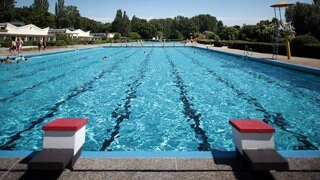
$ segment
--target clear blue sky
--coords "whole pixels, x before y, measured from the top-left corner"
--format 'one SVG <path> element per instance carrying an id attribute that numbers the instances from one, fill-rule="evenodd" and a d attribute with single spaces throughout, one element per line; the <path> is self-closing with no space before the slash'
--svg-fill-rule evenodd
<path id="1" fill-rule="evenodd" d="M 234 25 L 255 24 L 261 20 L 272 19 L 274 15 L 274 10 L 269 6 L 282 0 L 65 0 L 65 4 L 77 6 L 82 16 L 104 22 L 112 22 L 118 9 L 125 10 L 130 19 L 134 15 L 140 18 L 148 19 L 157 18 L 172 18 L 179 15 L 190 17 L 200 14 L 209 14 L 216 17 L 218 20 L 222 20 L 224 24 L 230 26 Z M 17 2 L 16 7 L 29 6 L 35 1 L 33 0 L 16 0 Z M 57 0 L 49 0 L 50 6 L 49 11 L 54 13 L 54 7 Z M 292 0 L 287 1 L 292 3 L 301 2 L 312 3 L 312 0 L 300 0 L 296 1 Z"/>

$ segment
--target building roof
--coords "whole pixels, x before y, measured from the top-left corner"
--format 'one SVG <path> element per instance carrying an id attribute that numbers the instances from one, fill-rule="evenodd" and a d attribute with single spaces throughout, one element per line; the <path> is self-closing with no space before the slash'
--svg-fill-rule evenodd
<path id="1" fill-rule="evenodd" d="M 8 23 L 1 24 L 3 27 L 3 25 L 5 26 L 5 30 L 0 32 L 1 35 L 22 35 L 27 36 L 25 35 L 36 36 L 46 36 L 48 35 L 49 27 L 43 29 L 36 26 L 32 24 L 30 24 L 23 26 L 18 27 L 12 24 Z"/>
<path id="2" fill-rule="evenodd" d="M 66 33 L 68 34 L 72 34 L 72 36 L 79 37 L 89 37 L 87 38 L 91 37 L 90 38 L 94 37 L 90 35 L 90 31 L 86 31 L 86 32 L 80 29 L 76 29 L 78 30 L 70 31 L 72 30 L 67 30 Z"/>

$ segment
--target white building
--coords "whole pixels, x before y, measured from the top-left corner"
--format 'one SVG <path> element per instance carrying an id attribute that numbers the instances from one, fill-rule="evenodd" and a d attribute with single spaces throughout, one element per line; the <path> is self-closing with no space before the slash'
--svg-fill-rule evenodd
<path id="1" fill-rule="evenodd" d="M 107 38 L 109 39 L 113 39 L 116 33 L 107 33 Z"/>
<path id="2" fill-rule="evenodd" d="M 8 39 L 12 40 L 13 39 L 17 40 L 18 37 L 20 37 L 25 41 L 36 41 L 40 39 L 41 38 L 46 38 L 48 35 L 49 27 L 43 29 L 36 26 L 32 24 L 30 24 L 18 27 L 12 24 L 8 23 L 0 23 L 0 42 L 1 44 L 4 40 Z"/>
<path id="3" fill-rule="evenodd" d="M 92 40 L 93 36 L 90 35 L 90 31 L 86 31 L 86 32 L 80 29 L 79 29 L 72 31 L 67 29 L 66 34 L 70 35 L 70 37 L 79 39 L 84 40 Z"/>

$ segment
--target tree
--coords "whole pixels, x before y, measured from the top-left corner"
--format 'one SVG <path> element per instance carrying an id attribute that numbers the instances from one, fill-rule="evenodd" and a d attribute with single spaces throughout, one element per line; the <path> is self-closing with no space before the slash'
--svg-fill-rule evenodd
<path id="1" fill-rule="evenodd" d="M 131 23 L 127 15 L 126 16 L 126 12 L 125 10 L 122 18 L 122 26 L 121 33 L 124 37 L 125 36 L 131 31 L 131 27 L 130 23 Z"/>
<path id="2" fill-rule="evenodd" d="M 318 39 L 320 39 L 320 12 L 319 1 L 317 1 L 313 4 L 300 3 L 298 1 L 293 7 L 288 9 L 286 12 L 286 16 L 287 20 L 290 20 L 290 16 L 292 16 L 293 22 L 297 35 L 301 35 L 310 33 L 310 34 L 314 36 Z"/>
<path id="3" fill-rule="evenodd" d="M 34 2 L 31 7 L 35 9 L 42 10 L 46 12 L 48 12 L 49 7 L 49 3 L 48 0 L 34 0 Z"/>
<path id="4" fill-rule="evenodd" d="M 123 36 L 127 35 L 130 31 L 130 21 L 127 15 L 126 16 L 126 12 L 122 13 L 121 9 L 117 10 L 116 16 L 113 22 L 112 23 L 112 29 L 114 32 L 118 32 Z"/>
<path id="5" fill-rule="evenodd" d="M 58 0 L 56 4 L 55 5 L 55 9 L 56 21 L 56 25 L 58 28 L 62 28 L 62 20 L 65 15 L 65 11 L 64 0 Z"/>
<path id="6" fill-rule="evenodd" d="M 136 40 L 139 39 L 141 39 L 141 37 L 138 33 L 134 32 L 130 32 L 129 34 L 128 32 L 128 38 Z"/>
<path id="7" fill-rule="evenodd" d="M 223 28 L 224 27 L 223 22 L 219 20 L 217 23 L 217 34 L 219 34 Z"/>
<path id="8" fill-rule="evenodd" d="M 216 33 L 218 29 L 217 30 L 217 25 L 218 21 L 217 21 L 216 17 L 212 16 L 208 14 L 205 15 L 203 14 L 199 15 L 198 15 L 191 18 L 191 21 L 199 28 L 198 31 L 198 32 L 211 31 L 215 33 Z"/>
<path id="9" fill-rule="evenodd" d="M 152 39 L 150 38 L 154 37 L 155 32 L 155 28 L 154 25 L 153 25 L 150 23 L 146 21 L 143 21 L 141 27 L 141 28 L 138 33 L 140 34 L 143 39 Z"/>
<path id="10" fill-rule="evenodd" d="M 0 18 L 2 22 L 7 22 L 11 20 L 9 19 L 11 19 L 14 12 L 13 10 L 15 7 L 15 5 L 16 1 L 14 0 L 0 0 Z"/>
<path id="11" fill-rule="evenodd" d="M 238 29 L 235 27 L 225 27 L 221 29 L 219 34 L 218 34 L 221 39 L 228 40 L 234 40 L 238 39 L 239 33 L 239 29 Z"/>

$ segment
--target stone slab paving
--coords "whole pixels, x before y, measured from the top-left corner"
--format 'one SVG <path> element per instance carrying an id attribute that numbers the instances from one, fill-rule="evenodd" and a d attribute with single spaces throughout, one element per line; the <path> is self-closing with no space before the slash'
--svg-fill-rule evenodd
<path id="1" fill-rule="evenodd" d="M 292 56 L 290 60 L 287 60 L 287 56 L 282 55 L 278 55 L 276 60 L 274 59 L 272 59 L 272 54 L 264 53 L 253 52 L 252 55 L 250 52 L 248 56 L 263 58 L 268 60 L 284 62 L 286 63 L 293 64 L 310 67 L 317 68 L 319 69 L 320 67 L 320 59 L 313 58 L 309 58 Z M 203 48 L 208 48 L 216 51 L 225 52 L 241 55 L 245 54 L 244 53 L 244 50 L 235 49 L 231 49 L 227 47 L 215 47 L 204 45 L 198 44 L 196 45 L 191 45 L 193 46 L 197 46 Z"/>
<path id="2" fill-rule="evenodd" d="M 298 179 L 296 180 L 320 179 L 320 158 L 288 158 L 289 166 L 289 171 L 278 171 L 256 172 L 251 171 L 240 159 L 236 158 L 80 158 L 76 163 L 72 171 L 67 169 L 61 172 L 47 172 L 27 171 L 27 160 L 16 158 L 0 158 L 0 179 L 153 179 L 227 179 Z"/>

